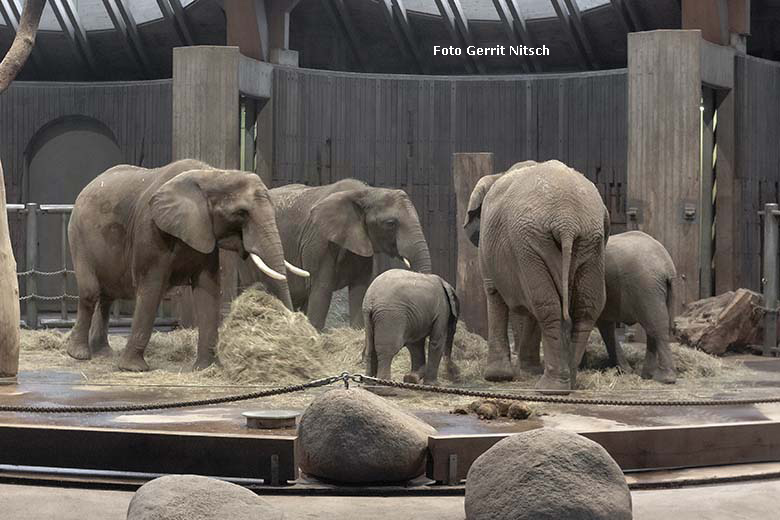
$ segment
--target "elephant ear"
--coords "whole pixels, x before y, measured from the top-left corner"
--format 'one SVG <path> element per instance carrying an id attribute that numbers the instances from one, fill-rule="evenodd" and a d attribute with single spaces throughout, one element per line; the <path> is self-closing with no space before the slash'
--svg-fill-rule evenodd
<path id="1" fill-rule="evenodd" d="M 214 250 L 216 241 L 210 216 L 208 203 L 194 176 L 196 172 L 190 171 L 178 175 L 163 184 L 150 199 L 150 204 L 152 219 L 159 229 L 181 240 L 189 246 L 202 253 L 207 254 Z"/>
<path id="2" fill-rule="evenodd" d="M 374 250 L 366 229 L 363 211 L 359 204 L 360 190 L 350 190 L 332 194 L 322 200 L 313 207 L 310 214 L 310 221 L 319 235 L 359 256 L 370 257 L 374 256 Z"/>
<path id="3" fill-rule="evenodd" d="M 442 286 L 447 296 L 450 308 L 451 313 L 457 323 L 459 315 L 459 301 L 455 291 L 451 285 L 447 282 L 439 277 Z"/>
<path id="4" fill-rule="evenodd" d="M 480 218 L 483 201 L 488 192 L 492 186 L 505 172 L 484 176 L 477 183 L 472 191 L 469 201 L 466 219 L 462 227 L 466 228 L 473 220 Z"/>

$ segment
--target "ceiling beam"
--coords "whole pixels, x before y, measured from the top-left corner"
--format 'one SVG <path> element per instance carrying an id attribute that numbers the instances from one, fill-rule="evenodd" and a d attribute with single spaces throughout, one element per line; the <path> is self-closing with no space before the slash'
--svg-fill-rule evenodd
<path id="1" fill-rule="evenodd" d="M 417 57 L 409 46 L 401 29 L 393 11 L 393 5 L 392 0 L 379 0 L 381 10 L 388 25 L 399 48 L 399 50 L 404 56 L 407 62 L 413 63 L 419 73 L 424 73 L 422 64 L 418 61 Z"/>
<path id="2" fill-rule="evenodd" d="M 414 55 L 422 70 L 426 74 L 430 73 L 430 68 L 411 26 L 406 9 L 402 0 L 392 0 L 393 12 L 402 32 L 406 39 L 408 45 Z"/>
<path id="3" fill-rule="evenodd" d="M 466 55 L 464 47 L 466 46 L 458 29 L 455 17 L 449 4 L 448 0 L 435 0 L 441 16 L 450 35 L 453 46 L 463 50 L 461 58 L 468 73 L 473 74 L 477 72 L 476 66 L 472 61 L 469 56 Z"/>
<path id="4" fill-rule="evenodd" d="M 571 22 L 573 23 L 574 29 L 577 34 L 581 44 L 585 51 L 591 64 L 596 68 L 599 68 L 598 60 L 590 41 L 576 0 L 564 0 L 564 1 L 569 12 Z"/>
<path id="5" fill-rule="evenodd" d="M 356 30 L 346 6 L 343 0 L 324 0 L 323 4 L 329 14 L 334 25 L 347 42 L 356 60 L 361 71 L 367 71 L 368 62 L 366 58 Z"/>
<path id="6" fill-rule="evenodd" d="M 520 9 L 518 2 L 523 0 L 506 0 L 507 6 L 513 17 L 515 30 L 524 44 L 530 47 L 535 47 L 535 42 L 528 28 L 527 23 Z M 528 56 L 529 60 L 531 63 L 535 72 L 542 72 L 543 68 L 538 57 L 534 56 Z"/>
<path id="7" fill-rule="evenodd" d="M 563 29 L 571 45 L 573 50 L 577 56 L 580 67 L 584 69 L 588 69 L 593 68 L 590 62 L 587 54 L 585 50 L 581 45 L 571 22 L 570 17 L 568 12 L 561 3 L 561 0 L 550 0 Z"/>
<path id="8" fill-rule="evenodd" d="M 514 21 L 514 17 L 508 5 L 507 0 L 492 0 L 501 21 L 508 39 L 511 45 L 518 47 L 525 44 L 522 37 L 518 33 Z M 536 67 L 531 62 L 530 57 L 526 56 L 521 61 L 523 72 L 534 71 Z"/>
<path id="9" fill-rule="evenodd" d="M 183 9 L 179 0 L 157 0 L 157 3 L 165 19 L 172 24 L 181 44 L 187 46 L 193 46 L 195 42 Z"/>
<path id="10" fill-rule="evenodd" d="M 49 2 L 62 30 L 68 39 L 76 55 L 80 58 L 87 69 L 92 76 L 98 76 L 98 70 L 90 44 L 87 38 L 86 32 L 81 22 L 72 0 L 51 0 Z"/>
<path id="11" fill-rule="evenodd" d="M 128 53 L 141 71 L 144 77 L 149 78 L 153 76 L 152 67 L 145 48 L 138 32 L 136 23 L 132 14 L 126 4 L 126 0 L 103 0 L 103 4 L 115 28 L 122 36 L 123 42 Z"/>
<path id="12" fill-rule="evenodd" d="M 461 5 L 460 0 L 449 0 L 457 27 L 467 47 L 475 45 L 475 41 L 471 33 L 467 17 L 466 17 Z M 471 57 L 477 69 L 480 74 L 486 74 L 486 69 L 483 60 L 478 57 Z"/>
<path id="13" fill-rule="evenodd" d="M 628 15 L 629 19 L 635 30 L 637 32 L 645 30 L 635 6 L 634 5 L 634 0 L 622 0 L 624 6 Z"/>
<path id="14" fill-rule="evenodd" d="M 7 25 L 13 32 L 14 38 L 18 30 L 21 18 L 22 6 L 19 0 L 0 0 L 0 11 Z M 45 63 L 40 52 L 40 47 L 34 47 L 31 53 L 31 65 L 37 77 L 41 71 L 46 70 Z"/>
<path id="15" fill-rule="evenodd" d="M 614 11 L 616 12 L 618 18 L 626 33 L 636 32 L 636 29 L 633 24 L 631 20 L 627 15 L 624 4 L 623 0 L 610 0 Z"/>

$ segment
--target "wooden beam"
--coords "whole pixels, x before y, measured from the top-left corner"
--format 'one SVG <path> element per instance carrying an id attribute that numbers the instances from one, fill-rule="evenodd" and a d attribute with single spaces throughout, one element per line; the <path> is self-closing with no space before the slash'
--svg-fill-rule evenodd
<path id="1" fill-rule="evenodd" d="M 741 423 L 640 428 L 578 433 L 602 446 L 624 471 L 716 466 L 780 461 L 780 422 L 771 421 Z M 456 484 L 465 479 L 469 468 L 480 455 L 511 434 L 489 434 L 485 435 L 430 436 L 428 440 L 429 457 L 426 475 L 434 481 Z"/>
<path id="2" fill-rule="evenodd" d="M 392 0 L 379 0 L 381 10 L 401 53 L 402 53 L 407 61 L 413 63 L 419 73 L 425 73 L 422 65 L 417 56 L 412 50 L 407 42 L 393 11 L 393 4 Z"/>
<path id="3" fill-rule="evenodd" d="M 71 0 L 50 0 L 50 4 L 62 30 L 68 39 L 75 53 L 81 60 L 91 75 L 98 76 L 98 70 L 91 47 L 87 38 L 87 34 L 81 22 L 77 12 Z"/>
<path id="4" fill-rule="evenodd" d="M 265 436 L 245 434 L 219 434 L 141 430 L 87 428 L 44 425 L 0 424 L 0 463 L 14 465 L 167 474 L 193 474 L 224 477 L 262 479 L 268 484 L 282 484 L 296 479 L 298 475 L 295 453 L 296 436 Z"/>
<path id="5" fill-rule="evenodd" d="M 569 13 L 572 24 L 580 42 L 587 55 L 589 60 L 593 67 L 598 69 L 599 65 L 597 57 L 594 51 L 589 38 L 576 0 L 564 0 Z"/>
<path id="6" fill-rule="evenodd" d="M 331 20 L 336 28 L 347 42 L 358 64 L 359 68 L 363 71 L 367 71 L 368 61 L 365 54 L 349 12 L 343 0 L 325 0 L 323 4 L 330 16 Z"/>
<path id="7" fill-rule="evenodd" d="M 507 6 L 512 16 L 514 21 L 513 25 L 519 37 L 524 44 L 530 47 L 535 46 L 534 40 L 528 28 L 527 23 L 519 7 L 518 2 L 521 0 L 506 0 Z M 543 68 L 538 57 L 534 56 L 529 56 L 528 58 L 535 72 L 542 72 Z"/>
<path id="8" fill-rule="evenodd" d="M 7 26 L 11 28 L 15 37 L 19 27 L 22 10 L 22 6 L 19 0 L 0 0 L 0 10 Z M 33 68 L 37 76 L 42 70 L 46 70 L 45 62 L 40 51 L 40 47 L 34 47 L 30 56 Z"/>
<path id="9" fill-rule="evenodd" d="M 176 32 L 181 43 L 186 46 L 193 46 L 195 43 L 186 16 L 179 0 L 157 0 L 158 5 L 164 18 L 171 24 Z"/>
<path id="10" fill-rule="evenodd" d="M 501 21 L 510 44 L 514 46 L 520 46 L 526 44 L 518 33 L 515 26 L 513 15 L 508 5 L 508 0 L 493 0 L 493 3 Z M 534 66 L 531 62 L 530 57 L 524 57 L 521 61 L 523 72 L 534 71 Z"/>
<path id="11" fill-rule="evenodd" d="M 615 11 L 618 18 L 626 33 L 636 32 L 636 29 L 633 25 L 632 21 L 627 14 L 625 9 L 624 0 L 610 0 L 614 11 Z"/>
<path id="12" fill-rule="evenodd" d="M 153 76 L 151 63 L 137 29 L 137 25 L 131 12 L 126 4 L 126 0 L 103 0 L 103 4 L 115 28 L 122 36 L 123 42 L 130 57 L 134 60 L 144 76 L 148 78 Z"/>
<path id="13" fill-rule="evenodd" d="M 476 67 L 470 58 L 466 55 L 464 47 L 466 46 L 458 30 L 454 14 L 449 4 L 448 0 L 435 0 L 442 19 L 446 27 L 452 41 L 453 46 L 463 49 L 461 57 L 467 72 L 471 74 L 476 73 Z"/>
<path id="14" fill-rule="evenodd" d="M 268 23 L 269 43 L 269 54 L 271 49 L 289 49 L 289 32 L 290 18 L 291 12 L 295 9 L 301 0 L 267 0 L 265 5 Z"/>
<path id="15" fill-rule="evenodd" d="M 463 40 L 467 46 L 475 46 L 475 41 L 471 33 L 469 25 L 461 4 L 459 0 L 449 0 L 452 11 L 458 31 L 460 32 Z M 483 60 L 478 57 L 471 57 L 474 63 L 478 72 L 481 74 L 486 74 L 486 69 Z"/>
<path id="16" fill-rule="evenodd" d="M 578 58 L 581 68 L 586 69 L 592 69 L 593 65 L 586 50 L 581 43 L 577 35 L 568 11 L 564 7 L 561 3 L 561 0 L 550 0 L 552 5 L 561 24 L 562 28 L 574 51 Z"/>
<path id="17" fill-rule="evenodd" d="M 622 0 L 630 21 L 636 32 L 644 31 L 645 27 L 633 3 L 636 0 Z"/>
<path id="18" fill-rule="evenodd" d="M 423 73 L 427 74 L 430 72 L 430 68 L 422 50 L 419 44 L 409 21 L 406 9 L 402 0 L 392 0 L 393 12 L 410 49 L 415 56 L 417 61 L 423 69 Z"/>

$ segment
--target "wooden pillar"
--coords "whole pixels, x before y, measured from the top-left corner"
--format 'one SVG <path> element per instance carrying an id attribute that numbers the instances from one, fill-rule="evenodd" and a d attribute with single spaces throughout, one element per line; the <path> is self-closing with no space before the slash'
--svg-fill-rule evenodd
<path id="1" fill-rule="evenodd" d="M 470 331 L 486 338 L 488 329 L 486 300 L 478 257 L 478 249 L 468 239 L 462 226 L 467 212 L 469 198 L 474 187 L 480 178 L 494 173 L 493 153 L 455 153 L 453 157 L 453 180 L 457 202 L 457 210 L 456 219 L 458 252 L 456 290 L 460 303 L 460 319 L 464 321 Z"/>
<path id="2" fill-rule="evenodd" d="M 187 158 L 198 159 L 218 168 L 239 169 L 240 147 L 239 68 L 239 49 L 235 47 L 211 46 L 173 48 L 173 160 Z M 220 251 L 220 263 L 222 274 L 223 303 L 227 306 L 235 297 L 237 289 L 237 256 L 234 252 Z M 182 307 L 183 312 L 191 308 L 189 290 L 184 290 L 185 295 Z M 191 325 L 194 317 L 184 312 L 180 317 L 183 326 Z"/>
<path id="3" fill-rule="evenodd" d="M 700 137 L 701 66 L 700 59 L 701 31 L 660 30 L 628 34 L 628 146 L 627 203 L 629 210 L 636 208 L 639 229 L 659 240 L 670 253 L 680 278 L 677 285 L 681 303 L 699 299 Z"/>
<path id="4" fill-rule="evenodd" d="M 715 293 L 718 294 L 746 286 L 750 281 L 740 279 L 737 254 L 738 249 L 737 244 L 742 237 L 738 235 L 737 218 L 740 211 L 741 191 L 736 173 L 736 143 L 735 139 L 736 117 L 736 92 L 733 90 L 719 91 L 719 101 L 717 111 L 717 149 L 716 172 L 717 194 L 715 205 L 716 218 L 715 233 Z"/>

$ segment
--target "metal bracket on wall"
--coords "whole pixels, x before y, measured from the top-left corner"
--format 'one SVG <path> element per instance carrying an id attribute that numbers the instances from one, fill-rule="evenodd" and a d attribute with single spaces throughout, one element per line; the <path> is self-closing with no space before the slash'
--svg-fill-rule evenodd
<path id="1" fill-rule="evenodd" d="M 694 223 L 699 221 L 697 214 L 698 212 L 698 201 L 692 201 L 688 200 L 686 201 L 682 201 L 681 218 L 681 223 Z"/>
<path id="2" fill-rule="evenodd" d="M 643 201 L 632 199 L 628 199 L 626 206 L 626 215 L 629 226 L 635 226 L 639 224 L 643 223 L 643 208 L 644 204 Z"/>

